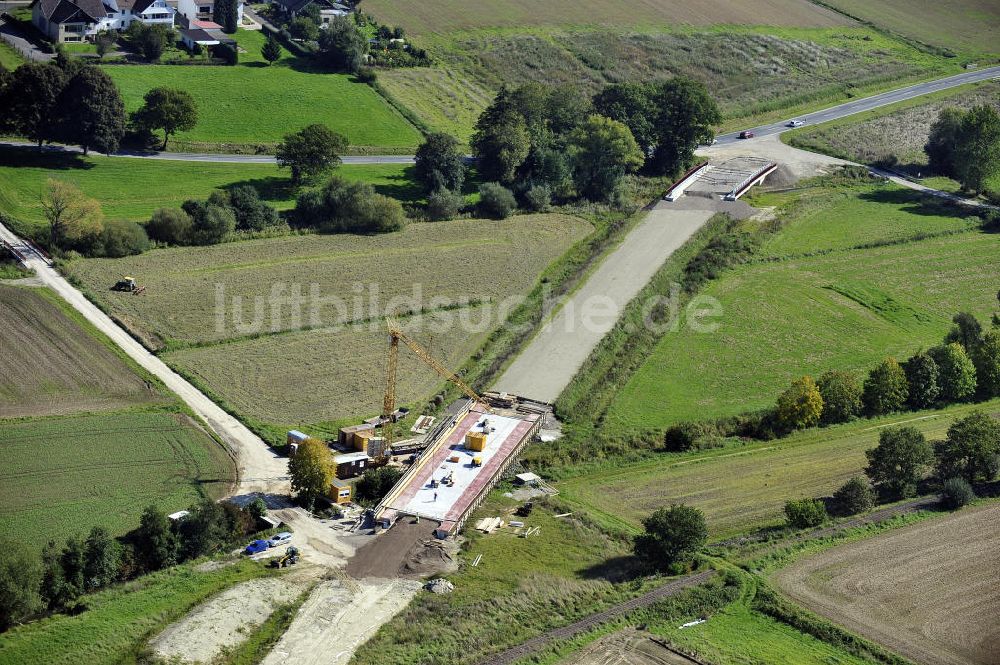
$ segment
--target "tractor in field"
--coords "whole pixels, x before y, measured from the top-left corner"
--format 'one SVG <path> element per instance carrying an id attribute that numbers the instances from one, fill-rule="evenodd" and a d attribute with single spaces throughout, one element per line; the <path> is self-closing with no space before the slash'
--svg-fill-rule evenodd
<path id="1" fill-rule="evenodd" d="M 297 564 L 299 559 L 299 550 L 294 546 L 289 546 L 286 550 L 284 554 L 271 560 L 270 566 L 274 568 L 281 568 Z"/>
<path id="2" fill-rule="evenodd" d="M 126 275 L 112 286 L 112 290 L 122 292 L 136 294 L 142 294 L 145 290 L 145 286 L 139 286 L 134 278 Z"/>

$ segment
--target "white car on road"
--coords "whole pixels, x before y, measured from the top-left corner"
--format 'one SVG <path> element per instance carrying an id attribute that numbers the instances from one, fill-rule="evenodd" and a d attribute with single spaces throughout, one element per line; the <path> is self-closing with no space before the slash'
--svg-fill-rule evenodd
<path id="1" fill-rule="evenodd" d="M 796 119 L 790 121 L 785 125 L 788 127 L 792 127 L 792 128 L 804 126 L 805 122 L 801 120 Z"/>

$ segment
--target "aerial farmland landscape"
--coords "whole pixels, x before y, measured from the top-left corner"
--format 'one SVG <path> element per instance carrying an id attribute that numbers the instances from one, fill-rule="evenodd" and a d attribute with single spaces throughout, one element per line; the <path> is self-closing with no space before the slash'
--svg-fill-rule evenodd
<path id="1" fill-rule="evenodd" d="M 0 665 L 1000 665 L 1000 4 L 986 0 L 625 0 L 619 3 L 555 0 L 0 0 Z"/>

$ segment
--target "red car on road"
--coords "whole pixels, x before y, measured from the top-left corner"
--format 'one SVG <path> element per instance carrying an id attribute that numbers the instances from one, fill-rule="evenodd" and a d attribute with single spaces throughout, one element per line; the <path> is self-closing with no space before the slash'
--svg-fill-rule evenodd
<path id="1" fill-rule="evenodd" d="M 745 130 L 747 131 L 742 131 L 739 135 L 740 140 L 741 139 L 747 139 L 754 138 L 755 135 L 753 131 Z"/>

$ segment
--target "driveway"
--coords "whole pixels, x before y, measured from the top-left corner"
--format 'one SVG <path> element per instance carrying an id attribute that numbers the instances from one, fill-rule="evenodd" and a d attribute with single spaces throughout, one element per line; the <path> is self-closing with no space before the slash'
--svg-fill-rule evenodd
<path id="1" fill-rule="evenodd" d="M 47 62 L 55 58 L 54 54 L 45 53 L 33 45 L 29 40 L 25 38 L 19 27 L 14 24 L 0 18 L 0 37 L 11 45 L 28 60 L 40 62 Z"/>

